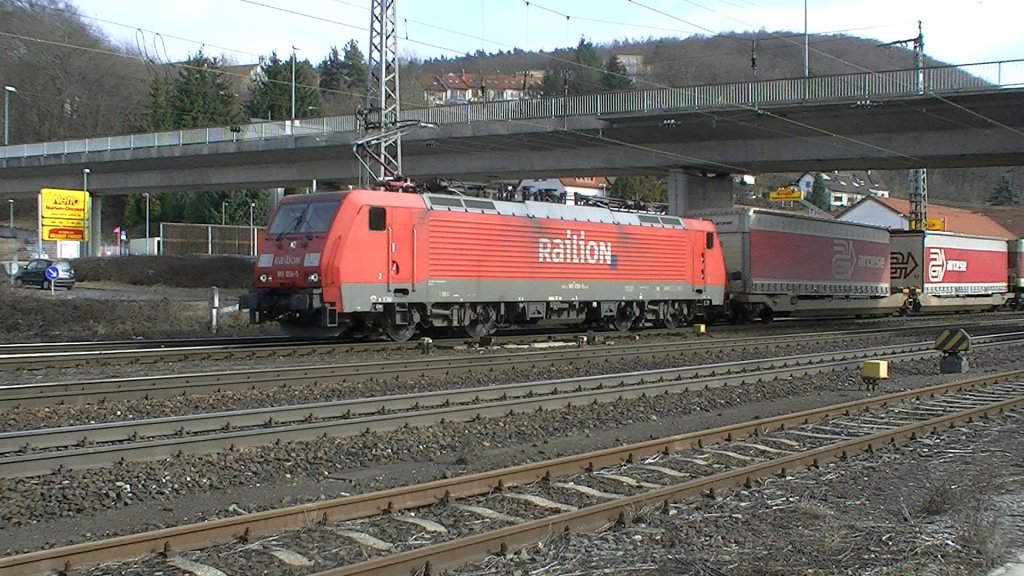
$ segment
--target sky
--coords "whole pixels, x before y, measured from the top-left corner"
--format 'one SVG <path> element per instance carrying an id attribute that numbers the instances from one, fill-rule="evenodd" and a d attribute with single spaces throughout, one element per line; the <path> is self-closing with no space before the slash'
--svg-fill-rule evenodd
<path id="1" fill-rule="evenodd" d="M 759 30 L 803 32 L 805 15 L 809 34 L 842 33 L 889 42 L 915 38 L 922 21 L 926 55 L 945 62 L 963 64 L 1024 58 L 1024 35 L 1020 30 L 1024 15 L 1023 0 L 397 0 L 399 54 L 426 58 L 442 56 L 455 57 L 482 49 L 488 53 L 515 48 L 532 51 L 575 46 L 582 36 L 596 45 L 616 40 L 673 37 Z M 252 63 L 276 50 L 280 59 L 288 59 L 294 46 L 298 59 L 318 64 L 334 45 L 340 49 L 350 40 L 356 40 L 365 55 L 369 38 L 369 0 L 70 0 L 85 19 L 118 43 L 136 46 L 156 61 L 181 61 L 202 48 L 208 55 L 221 56 L 236 64 Z"/>

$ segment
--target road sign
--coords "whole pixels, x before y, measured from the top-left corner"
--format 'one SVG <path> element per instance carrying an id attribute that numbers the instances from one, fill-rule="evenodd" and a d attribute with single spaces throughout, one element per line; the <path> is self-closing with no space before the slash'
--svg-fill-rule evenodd
<path id="1" fill-rule="evenodd" d="M 46 268 L 44 272 L 47 279 L 52 281 L 56 280 L 59 276 L 59 269 L 55 266 L 51 265 Z"/>
<path id="2" fill-rule="evenodd" d="M 967 351 L 970 346 L 970 336 L 965 330 L 961 329 L 954 330 L 947 329 L 942 331 L 935 342 L 935 349 L 942 351 L 947 354 Z"/>

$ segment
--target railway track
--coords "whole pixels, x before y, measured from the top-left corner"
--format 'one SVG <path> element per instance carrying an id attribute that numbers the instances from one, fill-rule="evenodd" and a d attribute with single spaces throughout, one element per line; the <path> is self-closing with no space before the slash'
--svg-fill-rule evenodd
<path id="1" fill-rule="evenodd" d="M 416 350 L 417 342 L 354 342 L 323 340 L 297 340 L 293 338 L 260 337 L 256 338 L 214 338 L 144 341 L 43 343 L 27 344 L 0 344 L 0 369 L 12 372 L 111 365 L 161 364 L 182 362 L 272 358 L 298 358 L 332 356 L 370 352 L 411 351 Z M 873 331 L 926 331 L 954 327 L 979 328 L 1017 323 L 1020 317 L 994 318 L 964 322 L 963 318 L 953 314 L 916 319 L 908 326 L 906 321 L 887 318 L 855 321 L 857 325 L 899 322 L 899 326 L 889 327 L 821 331 L 820 324 L 806 321 L 784 322 L 763 329 L 772 337 L 787 333 L 791 336 L 801 335 L 794 330 L 808 330 L 812 333 L 828 336 L 843 333 L 869 333 Z M 555 334 L 519 332 L 502 335 L 496 339 L 507 344 L 544 342 L 554 339 L 571 342 L 592 334 L 569 332 Z M 644 338 L 684 336 L 690 333 L 685 329 L 673 330 L 646 330 L 642 332 Z M 473 342 L 463 338 L 447 338 L 434 341 L 436 348 L 449 348 Z M 715 330 L 731 336 L 738 331 L 735 326 L 719 326 Z M 618 338 L 624 334 L 613 332 L 597 332 L 598 338 Z"/>
<path id="2" fill-rule="evenodd" d="M 284 442 L 311 441 L 323 436 L 352 436 L 368 431 L 381 432 L 448 421 L 463 421 L 633 398 L 806 375 L 854 368 L 869 357 L 899 360 L 936 356 L 931 342 L 836 352 L 688 367 L 473 388 L 227 412 L 0 433 L 0 477 L 40 476 L 56 471 L 108 466 L 116 462 L 161 460 L 181 454 L 205 454 Z M 976 338 L 975 348 L 1024 341 L 1024 333 L 1009 333 Z"/>
<path id="3" fill-rule="evenodd" d="M 535 542 L 563 530 L 588 530 L 621 522 L 648 510 L 666 510 L 669 503 L 696 496 L 715 497 L 720 490 L 791 472 L 839 458 L 848 458 L 979 418 L 1019 409 L 1024 403 L 1024 370 L 929 387 L 563 458 L 418 485 L 37 552 L 0 559 L 0 575 L 40 574 L 50 570 L 72 570 L 83 576 L 113 572 L 151 573 L 175 569 L 201 574 L 220 570 L 227 574 L 292 571 L 321 576 L 430 574 Z M 103 564 L 94 571 L 87 566 Z"/>
<path id="4" fill-rule="evenodd" d="M 194 394 L 308 386 L 327 382 L 341 384 L 438 375 L 446 375 L 531 367 L 594 363 L 613 364 L 617 361 L 639 358 L 668 358 L 701 351 L 749 350 L 769 355 L 792 348 L 792 341 L 826 341 L 838 346 L 848 342 L 886 336 L 911 337 L 916 333 L 933 334 L 935 327 L 910 329 L 902 328 L 884 328 L 799 334 L 781 334 L 723 339 L 693 339 L 610 346 L 579 346 L 566 342 L 524 352 L 426 356 L 420 355 L 404 360 L 253 369 L 60 382 L 49 382 L 0 385 L 0 409 L 17 407 L 164 398 Z M 1006 326 L 1006 320 L 983 326 L 989 330 Z"/>

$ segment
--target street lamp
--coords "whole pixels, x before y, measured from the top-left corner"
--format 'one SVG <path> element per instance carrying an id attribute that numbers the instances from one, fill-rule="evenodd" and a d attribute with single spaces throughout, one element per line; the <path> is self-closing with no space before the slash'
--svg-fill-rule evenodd
<path id="1" fill-rule="evenodd" d="M 88 192 L 88 176 L 91 172 L 90 168 L 85 168 L 82 170 L 83 176 L 83 191 Z"/>
<path id="2" fill-rule="evenodd" d="M 9 205 L 9 225 L 10 231 L 13 237 L 14 212 L 14 199 L 8 199 Z"/>
<path id="3" fill-rule="evenodd" d="M 147 191 L 144 195 L 145 199 L 146 223 L 146 256 L 150 255 L 150 195 Z"/>
<path id="4" fill-rule="evenodd" d="M 255 256 L 256 252 L 255 247 L 255 239 L 256 235 L 254 225 L 254 211 L 255 203 L 251 201 L 250 206 L 250 250 L 251 256 Z"/>
<path id="5" fill-rule="evenodd" d="M 293 124 L 296 116 L 296 51 L 299 49 L 292 45 L 292 68 L 291 91 L 291 117 Z"/>
<path id="6" fill-rule="evenodd" d="M 6 84 L 4 87 L 5 92 L 4 95 L 4 145 L 7 146 L 10 140 L 9 135 L 10 114 L 9 107 L 9 98 L 11 93 L 18 93 L 15 87 Z"/>

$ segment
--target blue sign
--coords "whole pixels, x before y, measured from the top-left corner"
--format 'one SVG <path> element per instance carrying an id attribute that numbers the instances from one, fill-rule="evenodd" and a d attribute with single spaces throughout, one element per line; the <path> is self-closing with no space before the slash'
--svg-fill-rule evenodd
<path id="1" fill-rule="evenodd" d="M 45 274 L 46 278 L 52 281 L 58 279 L 59 275 L 59 271 L 57 266 L 50 265 L 45 270 Z"/>

